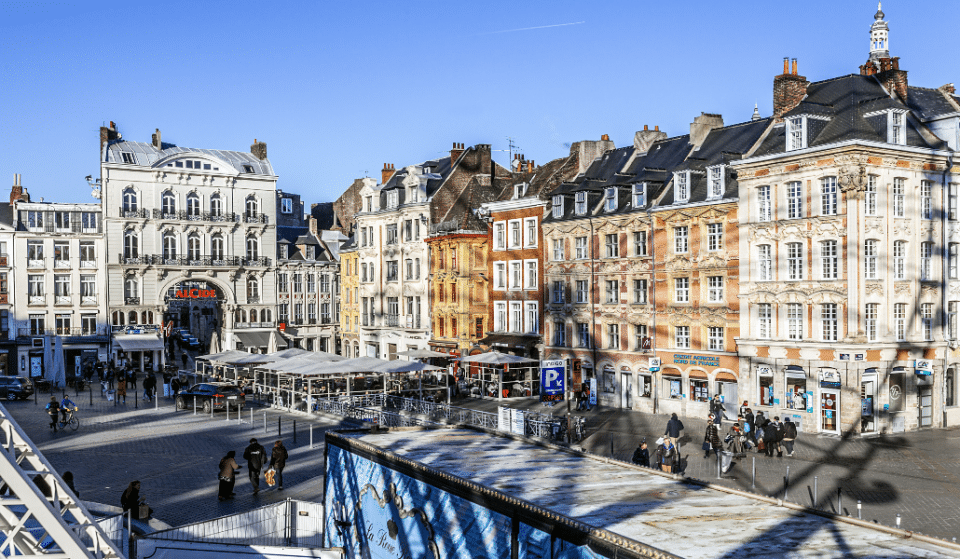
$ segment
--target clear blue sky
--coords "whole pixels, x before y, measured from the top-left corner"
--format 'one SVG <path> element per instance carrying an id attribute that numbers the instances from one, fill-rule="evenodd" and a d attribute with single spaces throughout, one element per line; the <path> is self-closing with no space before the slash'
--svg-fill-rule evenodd
<path id="1" fill-rule="evenodd" d="M 691 119 L 702 111 L 721 113 L 728 124 L 749 120 L 756 101 L 763 116 L 771 114 L 773 76 L 781 72 L 783 56 L 798 57 L 800 73 L 813 81 L 856 72 L 868 56 L 868 31 L 877 3 L 858 0 L 663 2 L 527 2 L 492 0 L 480 2 L 175 2 L 0 2 L 2 105 L 0 109 L 0 183 L 6 192 L 17 172 L 36 201 L 92 202 L 83 176 L 99 174 L 97 135 L 100 124 L 114 120 L 127 140 L 149 141 L 154 128 L 161 128 L 163 139 L 183 146 L 247 151 L 255 138 L 265 141 L 282 190 L 301 193 L 306 203 L 333 201 L 356 177 L 377 176 L 384 162 L 400 167 L 442 156 L 454 142 L 492 144 L 494 150 L 506 150 L 509 135 L 527 157 L 541 163 L 567 154 L 569 143 L 608 134 L 618 147 L 629 143 L 643 124 L 658 125 L 671 136 L 687 133 Z M 960 1 L 891 0 L 883 5 L 891 30 L 891 48 L 913 85 L 936 87 L 960 79 L 955 40 Z M 506 152 L 496 152 L 499 162 L 507 164 Z"/>

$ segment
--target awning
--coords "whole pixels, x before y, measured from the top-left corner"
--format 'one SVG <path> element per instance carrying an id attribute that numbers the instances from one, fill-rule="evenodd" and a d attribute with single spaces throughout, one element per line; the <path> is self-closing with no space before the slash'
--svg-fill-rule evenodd
<path id="1" fill-rule="evenodd" d="M 277 331 L 259 331 L 255 332 L 236 332 L 234 336 L 243 344 L 244 348 L 249 348 L 253 347 L 260 348 L 265 348 L 269 347 L 271 336 L 275 336 L 276 347 L 281 348 L 286 348 L 288 344 L 284 338 Z"/>
<path id="2" fill-rule="evenodd" d="M 479 343 L 491 346 L 495 346 L 515 348 L 521 348 L 528 349 L 540 342 L 541 338 L 538 334 L 527 335 L 521 334 L 506 334 L 490 333 L 485 338 L 481 339 Z"/>
<path id="3" fill-rule="evenodd" d="M 116 334 L 114 339 L 124 351 L 137 351 L 164 350 L 164 345 L 157 334 Z"/>

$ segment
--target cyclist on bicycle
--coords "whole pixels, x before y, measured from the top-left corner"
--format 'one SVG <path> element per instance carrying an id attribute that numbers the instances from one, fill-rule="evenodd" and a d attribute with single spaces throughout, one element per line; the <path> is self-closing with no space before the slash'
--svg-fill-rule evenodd
<path id="1" fill-rule="evenodd" d="M 59 404 L 59 408 L 62 415 L 62 422 L 65 423 L 68 421 L 68 414 L 69 414 L 78 409 L 78 406 L 65 395 Z"/>

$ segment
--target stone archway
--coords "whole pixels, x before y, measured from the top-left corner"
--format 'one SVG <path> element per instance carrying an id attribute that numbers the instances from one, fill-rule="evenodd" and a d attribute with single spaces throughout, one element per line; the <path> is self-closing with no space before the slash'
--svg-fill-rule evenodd
<path id="1" fill-rule="evenodd" d="M 157 291 L 158 306 L 163 309 L 163 324 L 183 329 L 199 341 L 199 352 L 209 348 L 214 333 L 217 333 L 222 349 L 224 328 L 228 326 L 228 315 L 234 308 L 235 295 L 230 285 L 216 278 L 200 275 L 177 275 L 160 284 Z M 174 338 L 178 336 L 171 336 L 169 351 L 173 353 Z"/>

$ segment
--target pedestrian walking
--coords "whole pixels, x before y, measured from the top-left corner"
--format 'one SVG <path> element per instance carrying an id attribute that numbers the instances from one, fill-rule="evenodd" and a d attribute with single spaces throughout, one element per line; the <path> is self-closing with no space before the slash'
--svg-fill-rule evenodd
<path id="1" fill-rule="evenodd" d="M 118 402 L 122 398 L 124 405 L 126 402 L 126 378 L 122 375 L 118 377 L 117 384 L 116 398 Z"/>
<path id="2" fill-rule="evenodd" d="M 277 440 L 275 443 L 271 453 L 270 465 L 275 471 L 275 478 L 279 490 L 283 490 L 283 481 L 282 474 L 288 455 L 287 451 L 284 446 L 282 440 Z"/>
<path id="3" fill-rule="evenodd" d="M 710 411 L 713 416 L 713 422 L 718 425 L 720 425 L 724 414 L 724 407 L 719 394 L 718 394 L 713 397 L 710 403 Z"/>
<path id="4" fill-rule="evenodd" d="M 709 420 L 706 429 L 702 447 L 704 451 L 704 459 L 709 458 L 710 450 L 713 450 L 716 455 L 722 450 L 722 442 L 719 435 L 719 428 L 715 421 L 715 415 L 711 413 L 708 418 Z"/>
<path id="5" fill-rule="evenodd" d="M 148 401 L 152 401 L 153 399 L 155 388 L 157 383 L 156 378 L 153 374 L 148 373 L 145 378 L 143 382 L 144 394 L 144 400 Z"/>
<path id="6" fill-rule="evenodd" d="M 235 476 L 240 467 L 235 460 L 235 451 L 229 450 L 219 464 L 219 472 L 218 476 L 219 482 L 218 501 L 222 501 L 228 499 L 232 499 L 235 494 L 233 490 L 236 480 Z"/>
<path id="7" fill-rule="evenodd" d="M 794 443 L 798 435 L 798 431 L 795 423 L 789 418 L 787 418 L 784 424 L 783 437 L 783 443 L 786 448 L 788 457 L 792 457 L 794 452 Z"/>
<path id="8" fill-rule="evenodd" d="M 67 471 L 61 476 L 64 482 L 70 489 L 79 500 L 80 494 L 78 490 L 74 486 L 74 477 L 72 471 Z"/>
<path id="9" fill-rule="evenodd" d="M 674 447 L 679 447 L 679 441 L 680 433 L 684 428 L 683 424 L 679 419 L 676 413 L 673 413 L 667 424 L 664 436 L 670 438 Z"/>
<path id="10" fill-rule="evenodd" d="M 767 421 L 763 428 L 763 440 L 765 448 L 765 453 L 767 457 L 772 457 L 777 442 L 778 434 L 778 430 L 776 424 L 771 421 Z"/>
<path id="11" fill-rule="evenodd" d="M 743 414 L 744 418 L 744 430 L 747 435 L 749 440 L 754 444 L 756 443 L 755 417 L 750 407 L 746 407 L 746 413 Z"/>
<path id="12" fill-rule="evenodd" d="M 57 431 L 57 427 L 59 410 L 59 403 L 55 396 L 51 396 L 50 401 L 45 405 L 45 410 L 48 415 L 50 419 L 50 428 L 55 432 Z"/>
<path id="13" fill-rule="evenodd" d="M 743 418 L 739 416 L 737 422 L 733 424 L 724 439 L 727 443 L 727 449 L 731 452 L 737 455 L 743 454 L 746 440 L 743 430 Z"/>
<path id="14" fill-rule="evenodd" d="M 253 490 L 255 496 L 259 491 L 259 479 L 261 470 L 266 460 L 266 451 L 264 447 L 258 443 L 256 438 L 251 438 L 249 446 L 244 450 L 243 457 L 247 462 L 248 474 Z"/>
<path id="15" fill-rule="evenodd" d="M 181 387 L 181 384 L 178 376 L 173 376 L 169 384 L 172 396 L 176 397 Z"/>
<path id="16" fill-rule="evenodd" d="M 187 369 L 187 363 L 188 359 L 187 355 L 185 351 L 182 351 L 181 356 L 182 369 Z"/>
<path id="17" fill-rule="evenodd" d="M 650 461 L 649 452 L 644 438 L 635 451 L 632 458 L 633 463 L 643 467 L 650 467 Z"/>
<path id="18" fill-rule="evenodd" d="M 664 438 L 662 444 L 658 449 L 658 460 L 660 464 L 661 470 L 668 473 L 672 473 L 677 470 L 679 453 L 677 447 L 675 446 L 670 438 Z"/>
<path id="19" fill-rule="evenodd" d="M 153 511 L 145 502 L 145 498 L 140 497 L 141 481 L 135 480 L 130 483 L 121 496 L 121 505 L 124 512 L 131 511 L 131 519 L 144 519 L 149 518 Z"/>

